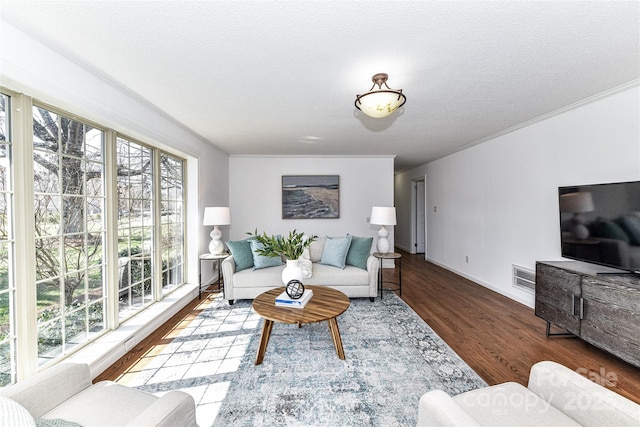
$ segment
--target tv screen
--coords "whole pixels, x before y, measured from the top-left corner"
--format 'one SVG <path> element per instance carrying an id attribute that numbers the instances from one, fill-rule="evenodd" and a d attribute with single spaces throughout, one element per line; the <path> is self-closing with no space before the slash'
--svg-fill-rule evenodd
<path id="1" fill-rule="evenodd" d="M 640 181 L 630 182 L 559 187 L 559 201 L 562 256 L 569 258 L 608 266 L 624 270 L 636 272 L 640 271 Z"/>

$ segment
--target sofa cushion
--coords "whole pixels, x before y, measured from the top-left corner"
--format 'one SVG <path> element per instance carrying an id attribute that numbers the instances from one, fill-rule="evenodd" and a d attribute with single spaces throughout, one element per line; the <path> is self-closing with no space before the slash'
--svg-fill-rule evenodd
<path id="1" fill-rule="evenodd" d="M 51 419 L 56 418 L 62 419 L 88 426 L 93 425 L 102 425 L 123 426 L 156 401 L 157 397 L 144 392 L 108 381 L 102 381 L 82 391 L 47 413 L 42 417 Z"/>
<path id="2" fill-rule="evenodd" d="M 271 288 L 281 286 L 283 286 L 282 279 L 282 272 L 285 266 L 281 265 L 275 267 L 258 269 L 256 270 L 249 269 L 234 273 L 233 278 L 233 284 L 234 288 L 243 288 L 262 287 Z"/>
<path id="3" fill-rule="evenodd" d="M 373 241 L 372 237 L 365 238 L 363 237 L 352 236 L 351 243 L 347 255 L 346 260 L 346 264 L 354 266 L 366 270 L 367 266 L 367 260 L 370 254 Z"/>
<path id="4" fill-rule="evenodd" d="M 518 383 L 508 382 L 502 384 L 470 391 L 454 397 L 455 402 L 480 425 L 493 426 L 581 426 L 577 422 L 549 404 L 527 388 Z"/>
<path id="5" fill-rule="evenodd" d="M 29 411 L 17 402 L 8 398 L 0 396 L 0 426 L 31 427 L 36 427 L 36 424 Z"/>
<path id="6" fill-rule="evenodd" d="M 250 244 L 253 258 L 253 269 L 255 270 L 269 267 L 278 266 L 283 264 L 282 260 L 279 256 L 273 257 L 264 256 L 259 254 L 258 251 L 264 247 L 264 245 L 256 240 L 250 240 Z"/>
<path id="7" fill-rule="evenodd" d="M 329 265 L 343 269 L 345 267 L 346 259 L 353 236 L 348 236 L 342 237 L 327 237 L 326 240 L 320 264 Z"/>
<path id="8" fill-rule="evenodd" d="M 630 241 L 629 237 L 622 228 L 613 221 L 606 219 L 602 218 L 598 218 L 592 227 L 593 231 L 595 237 L 607 238 L 616 240 L 620 240 L 629 243 Z"/>
<path id="9" fill-rule="evenodd" d="M 313 284 L 332 286 L 347 286 L 356 285 L 360 286 L 368 284 L 369 280 L 369 272 L 353 266 L 346 265 L 344 269 L 339 269 L 333 266 L 318 263 L 314 264 L 313 277 L 310 279 L 302 281 L 304 284 L 315 285 Z"/>
<path id="10" fill-rule="evenodd" d="M 623 216 L 617 219 L 616 222 L 627 234 L 629 238 L 632 245 L 640 245 L 640 218 L 632 214 Z"/>
<path id="11" fill-rule="evenodd" d="M 241 240 L 239 241 L 227 241 L 226 243 L 230 250 L 234 260 L 236 267 L 236 271 L 240 271 L 248 268 L 253 267 L 253 255 L 250 244 L 250 240 Z"/>

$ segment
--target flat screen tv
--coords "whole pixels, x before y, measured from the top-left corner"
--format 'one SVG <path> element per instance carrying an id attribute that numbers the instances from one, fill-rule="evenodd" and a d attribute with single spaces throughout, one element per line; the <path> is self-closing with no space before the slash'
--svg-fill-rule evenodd
<path id="1" fill-rule="evenodd" d="M 560 222 L 562 256 L 568 258 L 607 266 L 636 273 L 640 272 L 640 181 L 629 182 L 559 187 L 559 198 Z"/>

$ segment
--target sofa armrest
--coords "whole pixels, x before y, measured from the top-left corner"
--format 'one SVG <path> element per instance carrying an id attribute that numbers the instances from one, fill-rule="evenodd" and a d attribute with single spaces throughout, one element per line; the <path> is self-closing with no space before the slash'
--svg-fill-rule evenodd
<path id="1" fill-rule="evenodd" d="M 550 404 L 583 426 L 600 426 L 604 425 L 627 426 L 638 426 L 640 418 L 640 405 L 596 383 L 560 364 L 549 361 L 544 361 L 536 364 L 532 367 L 530 374 L 528 388 Z"/>
<path id="2" fill-rule="evenodd" d="M 197 427 L 195 407 L 195 402 L 192 396 L 182 391 L 171 391 L 161 397 L 148 407 L 135 418 L 128 423 L 129 426 L 142 427 L 171 427 L 176 426 L 193 427 Z"/>
<path id="3" fill-rule="evenodd" d="M 40 417 L 86 388 L 90 387 L 92 383 L 90 369 L 87 364 L 60 363 L 6 388 L 0 389 L 0 395 L 14 400 L 27 409 L 33 417 Z"/>
<path id="4" fill-rule="evenodd" d="M 479 426 L 479 424 L 458 405 L 447 393 L 441 390 L 432 390 L 422 395 L 419 402 L 417 427 L 435 426 Z"/>
<path id="5" fill-rule="evenodd" d="M 235 262 L 233 256 L 229 256 L 222 261 L 221 265 L 223 280 L 224 291 L 225 299 L 230 300 L 234 300 L 233 289 L 233 276 L 235 272 Z"/>
<path id="6" fill-rule="evenodd" d="M 373 256 L 374 255 L 369 255 L 367 262 L 367 270 L 369 274 L 369 297 L 378 297 L 378 281 L 379 267 L 380 263 L 379 259 Z"/>

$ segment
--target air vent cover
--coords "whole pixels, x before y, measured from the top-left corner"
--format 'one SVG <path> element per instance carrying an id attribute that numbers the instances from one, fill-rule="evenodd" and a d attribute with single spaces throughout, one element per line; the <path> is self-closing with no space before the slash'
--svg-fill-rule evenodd
<path id="1" fill-rule="evenodd" d="M 512 283 L 514 287 L 525 290 L 534 294 L 535 290 L 535 271 L 516 265 L 512 265 Z"/>

